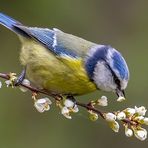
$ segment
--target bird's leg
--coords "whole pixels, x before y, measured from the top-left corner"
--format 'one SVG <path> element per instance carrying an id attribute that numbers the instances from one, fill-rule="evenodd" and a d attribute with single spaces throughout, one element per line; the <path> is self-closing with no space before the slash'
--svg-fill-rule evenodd
<path id="1" fill-rule="evenodd" d="M 22 83 L 25 78 L 26 72 L 26 66 L 22 71 L 21 73 L 16 80 L 14 84 L 14 86 L 18 86 Z"/>

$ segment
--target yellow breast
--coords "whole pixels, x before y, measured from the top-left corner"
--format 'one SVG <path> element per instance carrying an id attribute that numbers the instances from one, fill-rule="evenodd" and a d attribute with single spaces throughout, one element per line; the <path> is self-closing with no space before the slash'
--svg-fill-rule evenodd
<path id="1" fill-rule="evenodd" d="M 36 85 L 49 91 L 52 92 L 63 94 L 68 94 L 79 95 L 91 92 L 95 90 L 96 90 L 96 86 L 90 81 L 84 68 L 82 59 L 78 59 L 67 57 L 57 57 L 47 49 L 35 41 L 25 40 L 25 43 L 23 40 L 23 45 L 20 56 L 21 63 L 24 65 L 27 65 L 27 75 L 30 80 Z"/>

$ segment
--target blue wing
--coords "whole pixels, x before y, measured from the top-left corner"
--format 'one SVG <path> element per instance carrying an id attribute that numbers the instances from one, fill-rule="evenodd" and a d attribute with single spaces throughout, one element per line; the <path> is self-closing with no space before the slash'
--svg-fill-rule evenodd
<path id="1" fill-rule="evenodd" d="M 76 36 L 69 34 L 63 32 L 57 29 L 49 29 L 45 28 L 29 27 L 23 25 L 19 22 L 9 16 L 6 15 L 2 13 L 0 13 L 0 24 L 3 25 L 9 29 L 17 34 L 21 35 L 25 37 L 34 39 L 37 41 L 42 44 L 54 54 L 58 56 L 69 56 L 73 58 L 80 58 L 85 57 L 87 52 L 91 47 L 97 45 L 93 43 L 85 40 Z"/>
<path id="2" fill-rule="evenodd" d="M 69 50 L 61 44 L 59 43 L 58 42 L 56 38 L 56 32 L 53 30 L 48 29 L 44 28 L 30 27 L 18 26 L 18 28 L 24 31 L 30 36 L 38 41 L 42 44 L 48 49 L 58 56 L 65 55 L 76 58 L 77 56 L 77 54 L 73 51 Z"/>
<path id="3" fill-rule="evenodd" d="M 78 57 L 76 53 L 73 51 L 69 50 L 65 47 L 62 44 L 58 43 L 56 36 L 56 32 L 53 30 L 45 28 L 30 27 L 22 26 L 18 25 L 20 26 L 15 26 L 20 29 L 26 33 L 28 34 L 28 36 L 33 38 L 42 44 L 48 49 L 58 56 L 65 55 L 70 56 L 75 58 Z"/>
<path id="4" fill-rule="evenodd" d="M 58 56 L 63 55 L 63 54 L 66 55 L 76 58 L 77 56 L 77 54 L 73 51 L 69 50 L 62 45 L 58 44 L 56 40 L 56 32 L 54 30 L 43 28 L 32 27 L 28 27 L 23 25 L 19 22 L 9 16 L 6 15 L 2 13 L 0 13 L 0 24 L 6 27 L 17 34 L 24 36 L 28 38 L 32 38 L 36 40 L 42 44 L 48 49 Z"/>

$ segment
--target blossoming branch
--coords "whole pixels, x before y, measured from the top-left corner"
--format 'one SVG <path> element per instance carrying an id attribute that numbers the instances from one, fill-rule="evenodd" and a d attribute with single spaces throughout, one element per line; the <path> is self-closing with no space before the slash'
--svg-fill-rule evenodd
<path id="1" fill-rule="evenodd" d="M 83 103 L 79 102 L 73 98 L 68 98 L 68 99 L 61 95 L 54 94 L 46 92 L 45 90 L 41 90 L 32 86 L 31 85 L 29 80 L 25 79 L 23 81 L 20 85 L 15 85 L 15 83 L 17 79 L 17 77 L 15 73 L 10 73 L 6 74 L 4 73 L 0 73 L 0 77 L 4 79 L 6 79 L 5 82 L 6 86 L 14 88 L 15 87 L 19 87 L 21 91 L 25 92 L 29 89 L 32 93 L 32 99 L 34 102 L 34 106 L 37 110 L 38 112 L 42 113 L 46 111 L 49 111 L 52 104 L 52 101 L 48 98 L 49 97 L 53 98 L 57 106 L 61 110 L 61 114 L 68 119 L 72 119 L 72 114 L 75 113 L 79 112 L 79 106 L 84 108 L 87 110 L 89 119 L 92 121 L 94 121 L 98 120 L 98 116 L 100 116 L 106 121 L 107 121 L 111 129 L 115 132 L 119 132 L 120 127 L 119 122 L 124 126 L 125 130 L 125 135 L 128 137 L 132 137 L 133 135 L 140 140 L 143 141 L 147 138 L 147 130 L 141 126 L 144 125 L 148 125 L 148 117 L 145 117 L 146 111 L 147 111 L 145 107 L 144 106 L 131 108 L 127 108 L 123 110 L 119 111 L 109 112 L 103 112 L 98 109 L 97 106 L 106 106 L 108 105 L 108 101 L 106 96 L 102 96 L 101 98 L 97 100 L 93 100 L 88 103 Z M 38 98 L 38 94 L 43 94 L 47 96 L 49 96 L 47 97 L 42 98 Z M 120 97 L 116 100 L 120 102 L 124 100 L 126 99 L 122 97 Z M 2 83 L 0 80 L 0 88 L 2 87 Z"/>

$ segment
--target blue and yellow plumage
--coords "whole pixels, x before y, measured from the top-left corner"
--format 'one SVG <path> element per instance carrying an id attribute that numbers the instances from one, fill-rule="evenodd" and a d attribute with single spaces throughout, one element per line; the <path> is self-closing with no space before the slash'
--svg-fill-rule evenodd
<path id="1" fill-rule="evenodd" d="M 119 52 L 113 48 L 109 46 L 103 45 L 99 45 L 95 43 L 88 41 L 70 34 L 65 33 L 57 29 L 52 29 L 32 27 L 27 27 L 23 25 L 19 22 L 4 14 L 0 13 L 0 23 L 17 34 L 22 42 L 22 48 L 20 54 L 20 60 L 22 64 L 27 67 L 26 71 L 29 79 L 36 85 L 41 88 L 45 89 L 50 92 L 61 94 L 70 95 L 80 95 L 88 93 L 93 91 L 97 89 L 101 89 L 107 91 L 113 91 L 118 93 L 118 95 L 124 95 L 121 93 L 125 88 L 129 78 L 128 68 L 125 61 Z"/>

